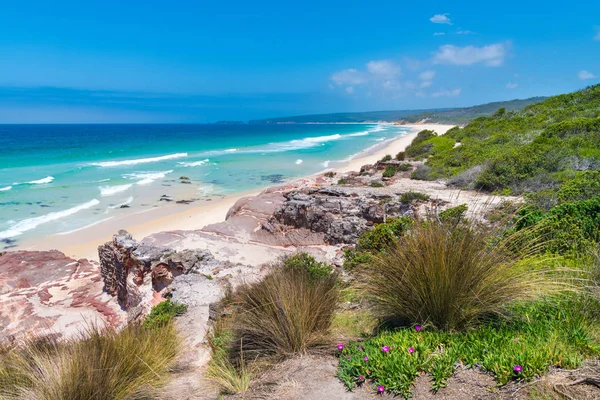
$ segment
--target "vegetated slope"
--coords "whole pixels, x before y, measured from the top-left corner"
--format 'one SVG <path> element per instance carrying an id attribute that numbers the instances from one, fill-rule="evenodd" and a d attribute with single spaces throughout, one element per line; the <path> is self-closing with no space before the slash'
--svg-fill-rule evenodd
<path id="1" fill-rule="evenodd" d="M 531 97 L 533 98 L 488 103 L 471 107 L 452 109 L 441 111 L 431 111 L 406 117 L 404 121 L 408 123 L 412 123 L 424 120 L 437 123 L 462 125 L 466 124 L 476 118 L 484 116 L 491 116 L 498 110 L 503 108 L 509 111 L 520 110 L 527 106 L 538 103 L 546 99 L 546 97 Z"/>
<path id="2" fill-rule="evenodd" d="M 449 108 L 418 110 L 399 110 L 366 112 L 322 114 L 263 119 L 248 121 L 252 124 L 277 123 L 337 123 L 341 122 L 348 123 L 373 122 L 382 121 L 393 122 L 397 121 L 411 123 L 426 119 L 430 122 L 454 124 L 460 125 L 465 124 L 477 117 L 491 115 L 501 108 L 509 110 L 518 110 L 528 105 L 536 103 L 546 98 L 542 97 L 535 97 L 528 99 L 489 103 L 487 104 L 464 108 Z"/>
<path id="3" fill-rule="evenodd" d="M 540 103 L 528 106 L 519 111 L 498 110 L 493 116 L 477 118 L 463 128 L 453 128 L 444 135 L 444 146 L 436 145 L 437 137 L 419 144 L 425 149 L 428 159 L 417 175 L 421 179 L 453 178 L 449 182 L 461 187 L 468 187 L 490 191 L 499 191 L 519 193 L 544 193 L 544 198 L 549 199 L 561 196 L 574 200 L 589 197 L 590 191 L 598 193 L 597 183 L 600 178 L 600 85 L 595 85 L 577 92 L 551 97 Z"/>

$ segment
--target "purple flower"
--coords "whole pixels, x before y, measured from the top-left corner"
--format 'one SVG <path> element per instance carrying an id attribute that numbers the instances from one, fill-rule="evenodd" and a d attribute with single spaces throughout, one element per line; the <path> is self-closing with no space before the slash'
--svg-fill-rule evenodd
<path id="1" fill-rule="evenodd" d="M 415 331 L 419 332 L 422 328 L 422 326 L 420 325 L 416 325 L 415 327 Z"/>
<path id="2" fill-rule="evenodd" d="M 522 366 L 518 365 L 516 365 L 516 367 L 515 365 L 513 369 L 515 371 L 513 372 L 520 373 L 522 372 Z"/>
<path id="3" fill-rule="evenodd" d="M 358 377 L 359 382 L 360 381 L 364 381 L 364 376 L 360 375 Z"/>
<path id="4" fill-rule="evenodd" d="M 348 355 L 347 360 L 350 361 L 351 359 L 350 355 L 349 357 Z"/>
<path id="5" fill-rule="evenodd" d="M 380 393 L 384 393 L 385 391 L 385 387 L 381 385 L 380 384 L 377 388 L 378 392 Z"/>
<path id="6" fill-rule="evenodd" d="M 368 361 L 369 360 L 368 356 L 365 356 L 364 359 L 364 361 Z"/>
<path id="7" fill-rule="evenodd" d="M 344 344 L 341 344 L 341 343 L 337 345 L 337 349 L 340 351 L 344 349 Z"/>
<path id="8" fill-rule="evenodd" d="M 411 354 L 415 352 L 415 349 L 411 347 L 409 347 L 408 350 L 409 353 Z"/>
<path id="9" fill-rule="evenodd" d="M 391 349 L 387 346 L 383 346 L 381 349 L 384 353 L 388 353 L 390 350 Z"/>
<path id="10" fill-rule="evenodd" d="M 363 348 L 364 347 L 360 346 L 358 347 L 360 351 L 363 351 Z"/>

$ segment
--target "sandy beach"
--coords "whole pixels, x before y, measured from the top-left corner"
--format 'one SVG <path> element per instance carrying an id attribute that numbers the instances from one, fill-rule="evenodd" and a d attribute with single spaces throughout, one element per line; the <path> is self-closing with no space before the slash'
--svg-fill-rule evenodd
<path id="1" fill-rule="evenodd" d="M 111 240 L 113 234 L 119 230 L 124 229 L 131 233 L 136 239 L 141 239 L 154 233 L 165 231 L 186 230 L 195 230 L 200 229 L 207 225 L 225 220 L 228 211 L 235 202 L 241 198 L 258 194 L 260 190 L 212 198 L 211 201 L 203 200 L 192 205 L 171 204 L 125 215 L 67 234 L 48 236 L 42 239 L 37 239 L 33 242 L 23 242 L 18 250 L 44 250 L 57 249 L 69 256 L 76 259 L 85 258 L 96 261 L 98 257 L 97 250 L 98 245 Z M 394 156 L 405 149 L 421 130 L 427 129 L 432 130 L 440 134 L 446 133 L 454 125 L 428 124 L 420 125 L 404 125 L 412 130 L 408 133 L 390 141 L 382 148 L 374 150 L 367 150 L 351 160 L 346 165 L 333 169 L 338 172 L 358 171 L 364 164 L 373 164 L 387 154 Z"/>

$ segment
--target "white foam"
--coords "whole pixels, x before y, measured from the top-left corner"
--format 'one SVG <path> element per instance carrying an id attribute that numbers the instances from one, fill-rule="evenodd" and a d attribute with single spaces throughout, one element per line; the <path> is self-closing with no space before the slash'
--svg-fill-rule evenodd
<path id="1" fill-rule="evenodd" d="M 307 143 L 323 143 L 334 140 L 338 140 L 342 138 L 342 135 L 338 134 L 334 134 L 334 135 L 323 136 L 317 137 L 312 137 L 306 138 L 299 140 L 292 140 L 291 143 L 300 143 L 298 144 Z"/>
<path id="2" fill-rule="evenodd" d="M 121 207 L 122 206 L 130 204 L 132 201 L 133 203 L 133 196 L 130 196 L 125 202 L 112 206 L 107 207 L 110 209 L 116 209 Z"/>
<path id="3" fill-rule="evenodd" d="M 77 232 L 91 227 L 107 221 L 112 219 L 115 217 L 109 217 L 92 223 L 83 227 L 78 228 L 68 231 L 57 233 L 57 235 L 65 235 Z"/>
<path id="4" fill-rule="evenodd" d="M 40 225 L 67 217 L 83 210 L 90 208 L 99 204 L 99 200 L 95 199 L 62 211 L 54 212 L 42 216 L 26 219 L 18 222 L 5 231 L 0 232 L 0 239 L 3 239 L 18 236 L 27 231 L 34 229 Z"/>
<path id="5" fill-rule="evenodd" d="M 299 160 L 296 160 L 295 164 L 298 165 L 302 164 L 303 162 L 303 160 L 301 159 L 297 159 Z"/>
<path id="6" fill-rule="evenodd" d="M 124 191 L 128 190 L 132 185 L 133 184 L 123 184 L 125 185 L 107 186 L 100 186 L 99 188 L 101 196 L 105 197 L 107 196 L 111 196 Z"/>
<path id="7" fill-rule="evenodd" d="M 86 164 L 92 166 L 107 167 L 111 167 L 127 165 L 135 165 L 145 163 L 149 163 L 178 158 L 187 157 L 189 153 L 177 153 L 163 156 L 146 158 L 116 161 L 108 161 L 104 162 L 92 163 Z"/>
<path id="8" fill-rule="evenodd" d="M 0 188 L 0 191 L 8 191 L 12 189 L 12 186 L 8 186 L 6 187 Z"/>
<path id="9" fill-rule="evenodd" d="M 324 162 L 323 161 L 322 165 L 324 168 L 328 168 L 330 164 L 330 162 L 332 161 L 328 160 Z"/>
<path id="10" fill-rule="evenodd" d="M 42 179 L 26 182 L 28 184 L 44 184 L 51 183 L 54 179 L 55 178 L 51 176 L 47 176 L 47 177 Z"/>
<path id="11" fill-rule="evenodd" d="M 211 160 L 207 159 L 205 159 L 200 161 L 194 162 L 180 162 L 177 164 L 183 167 L 192 167 L 201 166 L 209 162 Z"/>
<path id="12" fill-rule="evenodd" d="M 363 131 L 361 132 L 354 133 L 352 134 L 347 135 L 351 137 L 364 136 L 368 135 L 372 132 L 370 131 Z"/>
<path id="13" fill-rule="evenodd" d="M 235 148 L 232 148 L 230 149 L 225 150 L 225 152 L 229 152 L 228 153 L 232 152 L 236 152 L 239 150 Z"/>
<path id="14" fill-rule="evenodd" d="M 126 179 L 137 180 L 136 184 L 141 185 L 145 185 L 153 182 L 158 179 L 164 178 L 169 173 L 173 172 L 173 170 L 165 171 L 159 172 L 161 171 L 151 172 L 143 172 L 127 174 L 121 176 Z"/>

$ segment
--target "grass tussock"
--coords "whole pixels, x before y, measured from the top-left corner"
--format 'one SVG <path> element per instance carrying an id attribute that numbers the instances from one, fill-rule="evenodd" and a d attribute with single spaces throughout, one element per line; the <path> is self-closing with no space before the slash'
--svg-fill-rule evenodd
<path id="1" fill-rule="evenodd" d="M 236 313 L 234 332 L 237 343 L 243 343 L 244 352 L 253 356 L 269 355 L 282 356 L 305 352 L 309 349 L 324 343 L 332 321 L 339 295 L 336 273 L 321 274 L 313 274 L 306 269 L 278 266 L 261 282 L 241 287 L 237 292 L 235 305 Z"/>
<path id="2" fill-rule="evenodd" d="M 440 329 L 453 330 L 471 326 L 483 317 L 502 313 L 505 305 L 513 301 L 534 299 L 541 294 L 559 290 L 557 286 L 543 269 L 532 267 L 520 261 L 534 254 L 539 246 L 535 243 L 526 243 L 515 235 L 503 236 L 485 227 L 467 223 L 449 224 L 433 222 L 414 224 L 409 233 L 390 243 L 387 249 L 372 256 L 370 261 L 356 270 L 360 284 L 376 316 L 401 323 L 415 324 L 428 324 Z"/>
<path id="3" fill-rule="evenodd" d="M 172 324 L 168 323 L 152 329 L 137 325 L 130 325 L 119 331 L 113 330 L 100 330 L 94 327 L 90 328 L 75 338 L 62 340 L 48 337 L 29 341 L 21 345 L 3 349 L 0 353 L 0 399 L 55 400 L 73 400 L 94 399 L 98 400 L 127 399 L 153 399 L 154 388 L 160 385 L 178 351 L 179 339 Z"/>
<path id="4" fill-rule="evenodd" d="M 243 394 L 248 390 L 253 374 L 251 368 L 245 360 L 243 352 L 243 346 L 240 345 L 239 358 L 232 361 L 229 353 L 233 338 L 232 332 L 229 326 L 221 319 L 213 326 L 208 336 L 208 342 L 211 348 L 213 355 L 206 372 L 206 377 L 210 380 L 220 389 L 221 393 L 230 394 Z"/>

